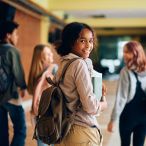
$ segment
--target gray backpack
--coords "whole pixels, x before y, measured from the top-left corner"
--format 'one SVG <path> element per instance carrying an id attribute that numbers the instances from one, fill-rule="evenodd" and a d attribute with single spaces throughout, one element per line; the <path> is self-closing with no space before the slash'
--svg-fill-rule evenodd
<path id="1" fill-rule="evenodd" d="M 74 112 L 69 111 L 67 107 L 66 106 L 66 99 L 65 95 L 59 86 L 60 83 L 63 83 L 63 78 L 64 80 L 65 73 L 69 65 L 78 58 L 74 58 L 67 63 L 64 68 L 61 76 L 58 82 L 56 83 L 55 83 L 50 79 L 52 78 L 47 78 L 48 83 L 52 85 L 51 86 L 45 90 L 43 92 L 40 100 L 38 112 L 38 116 L 36 118 L 36 123 L 35 127 L 34 134 L 33 138 L 38 139 L 39 139 L 45 143 L 48 144 L 53 144 L 60 143 L 62 140 L 68 133 L 73 123 L 75 115 L 77 111 L 76 109 Z M 79 107 L 79 103 L 76 108 L 77 110 Z"/>

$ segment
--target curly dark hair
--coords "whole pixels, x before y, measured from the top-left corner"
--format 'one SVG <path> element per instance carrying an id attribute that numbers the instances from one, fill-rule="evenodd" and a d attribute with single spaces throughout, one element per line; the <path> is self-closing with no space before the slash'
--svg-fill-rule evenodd
<path id="1" fill-rule="evenodd" d="M 4 20 L 0 20 L 0 41 L 4 41 L 5 38 L 8 32 L 9 33 L 11 34 L 14 30 L 15 29 L 19 28 L 17 27 L 20 25 L 13 21 Z"/>
<path id="2" fill-rule="evenodd" d="M 69 54 L 72 50 L 72 48 L 75 42 L 79 37 L 80 32 L 84 29 L 85 29 L 85 28 L 90 30 L 92 32 L 94 39 L 94 48 L 96 45 L 96 37 L 94 32 L 92 28 L 88 25 L 84 23 L 75 22 L 71 22 L 73 23 L 70 23 L 64 27 L 63 32 L 62 30 L 61 41 L 57 44 L 56 45 L 57 53 L 62 56 Z"/>

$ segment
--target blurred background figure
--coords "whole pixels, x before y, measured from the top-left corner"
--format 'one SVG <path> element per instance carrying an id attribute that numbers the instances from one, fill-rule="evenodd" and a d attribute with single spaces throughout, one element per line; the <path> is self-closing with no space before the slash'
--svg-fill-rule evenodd
<path id="1" fill-rule="evenodd" d="M 111 116 L 111 119 L 108 125 L 108 131 L 112 133 L 114 126 L 114 124 L 118 117 L 120 117 L 119 126 L 120 135 L 121 141 L 121 146 L 130 146 L 131 139 L 132 133 L 133 135 L 133 146 L 144 146 L 144 143 L 146 135 L 146 57 L 142 46 L 139 42 L 135 41 L 129 41 L 124 47 L 124 52 L 123 50 L 125 66 L 121 71 L 117 92 L 115 105 Z"/>
<path id="2" fill-rule="evenodd" d="M 29 76 L 28 81 L 28 92 L 33 96 L 31 112 L 35 119 L 35 115 L 36 116 L 38 111 L 38 107 L 42 91 L 45 89 L 49 86 L 48 82 L 46 81 L 46 77 L 50 77 L 53 78 L 53 74 L 54 76 L 56 72 L 58 68 L 59 67 L 55 64 L 53 64 L 53 54 L 51 50 L 52 46 L 51 44 L 46 45 L 42 44 L 39 44 L 35 46 L 32 59 Z M 42 141 L 38 140 L 37 142 L 38 146 L 47 146 Z"/>
<path id="3" fill-rule="evenodd" d="M 15 146 L 24 146 L 25 144 L 26 132 L 26 127 L 24 110 L 22 106 L 22 102 L 21 97 L 22 99 L 25 95 L 26 91 L 26 86 L 23 68 L 21 62 L 20 55 L 18 50 L 16 47 L 18 40 L 18 34 L 17 30 L 19 25 L 15 22 L 11 21 L 0 21 L 0 59 L 1 67 L 3 66 L 3 68 L 6 73 L 5 79 L 8 78 L 8 80 L 6 80 L 0 83 L 1 84 L 0 86 L 2 87 L 7 83 L 9 84 L 8 85 L 4 92 L 0 91 L 0 146 L 10 146 L 8 145 Z M 9 115 L 13 125 L 13 134 L 12 140 L 10 145 L 9 141 L 9 136 L 8 119 L 8 115 Z M 2 81 L 4 74 L 0 75 L 1 76 L 0 80 Z M 2 71 L 2 67 L 0 70 L 1 71 Z"/>

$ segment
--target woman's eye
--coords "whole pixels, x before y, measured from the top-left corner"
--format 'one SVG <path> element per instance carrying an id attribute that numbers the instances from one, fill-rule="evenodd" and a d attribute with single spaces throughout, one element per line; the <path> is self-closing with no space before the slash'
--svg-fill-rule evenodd
<path id="1" fill-rule="evenodd" d="M 85 40 L 81 40 L 82 43 L 85 43 Z"/>
<path id="2" fill-rule="evenodd" d="M 93 43 L 93 40 L 88 41 L 91 43 Z"/>

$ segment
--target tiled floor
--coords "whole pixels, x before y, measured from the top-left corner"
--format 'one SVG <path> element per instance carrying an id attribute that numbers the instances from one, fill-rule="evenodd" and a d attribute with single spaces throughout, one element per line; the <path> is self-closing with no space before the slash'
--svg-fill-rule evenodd
<path id="1" fill-rule="evenodd" d="M 104 80 L 104 82 L 108 89 L 107 94 L 108 107 L 97 119 L 99 122 L 100 123 L 102 132 L 104 137 L 103 146 L 120 146 L 120 143 L 118 131 L 118 123 L 117 126 L 114 133 L 110 133 L 106 130 L 108 122 L 109 122 L 111 112 L 113 107 L 115 96 L 115 92 L 117 84 L 117 81 L 115 80 Z M 29 113 L 31 101 L 29 97 L 28 99 L 24 101 L 23 105 L 25 108 L 26 113 L 27 129 L 27 133 L 26 146 L 37 146 L 35 140 L 32 140 L 33 132 L 33 127 L 31 123 L 31 117 Z M 10 134 L 12 137 L 12 128 L 10 128 Z M 11 127 L 12 127 L 11 123 L 10 126 Z"/>

